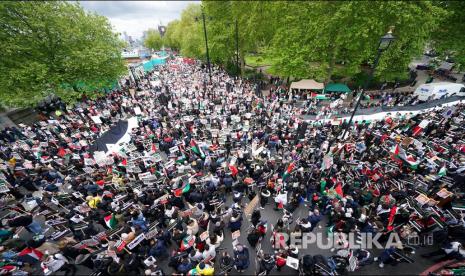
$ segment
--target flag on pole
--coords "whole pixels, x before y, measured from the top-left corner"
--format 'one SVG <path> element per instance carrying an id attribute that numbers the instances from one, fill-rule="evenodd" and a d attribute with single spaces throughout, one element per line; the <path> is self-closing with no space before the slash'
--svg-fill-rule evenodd
<path id="1" fill-rule="evenodd" d="M 112 229 L 117 226 L 117 221 L 113 213 L 111 215 L 104 217 L 105 224 L 111 229 Z"/>
<path id="2" fill-rule="evenodd" d="M 411 169 L 415 170 L 417 169 L 420 162 L 416 160 L 415 159 L 412 155 L 410 155 L 405 159 L 403 160 L 408 164 Z"/>
<path id="3" fill-rule="evenodd" d="M 407 158 L 405 151 L 402 148 L 399 144 L 396 144 L 391 150 L 392 155 L 393 159 L 392 157 L 393 160 L 400 159 L 406 160 Z"/>
<path id="4" fill-rule="evenodd" d="M 424 129 L 428 126 L 429 122 L 428 120 L 422 120 L 422 121 L 421 123 L 414 127 L 412 135 L 415 136 L 419 135 L 423 130 Z"/>
<path id="5" fill-rule="evenodd" d="M 174 190 L 173 192 L 176 197 L 181 197 L 181 196 L 183 193 L 187 193 L 190 189 L 190 183 L 188 182 L 180 188 Z"/>
<path id="6" fill-rule="evenodd" d="M 293 162 L 291 162 L 288 167 L 284 173 L 282 179 L 283 177 L 283 181 L 284 181 L 288 178 L 295 166 L 295 163 Z"/>
<path id="7" fill-rule="evenodd" d="M 190 143 L 191 149 L 192 151 L 198 155 L 203 159 L 205 158 L 205 155 L 202 150 L 198 145 L 194 139 L 191 139 Z"/>

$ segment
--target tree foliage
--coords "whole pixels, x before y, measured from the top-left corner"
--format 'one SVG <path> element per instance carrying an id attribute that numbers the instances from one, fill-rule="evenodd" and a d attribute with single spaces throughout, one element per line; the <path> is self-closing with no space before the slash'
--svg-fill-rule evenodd
<path id="1" fill-rule="evenodd" d="M 163 42 L 162 38 L 160 34 L 157 30 L 153 29 L 149 29 L 147 32 L 147 36 L 144 41 L 144 46 L 150 49 L 157 49 L 157 50 L 161 48 L 163 44 Z"/>
<path id="2" fill-rule="evenodd" d="M 464 57 L 464 46 L 460 38 L 465 35 L 462 11 L 465 2 L 434 1 L 387 1 L 374 3 L 367 1 L 315 1 L 311 2 L 293 1 L 210 1 L 201 1 L 207 18 L 207 28 L 211 57 L 214 62 L 226 64 L 235 58 L 235 43 L 234 22 L 238 20 L 239 32 L 239 50 L 242 61 L 248 53 L 259 53 L 268 57 L 274 61 L 273 71 L 284 77 L 313 78 L 323 81 L 329 81 L 333 75 L 349 77 L 357 75 L 374 61 L 380 37 L 386 33 L 390 26 L 394 26 L 395 43 L 384 53 L 376 72 L 382 79 L 391 80 L 406 76 L 408 63 L 415 57 L 421 54 L 426 43 L 432 42 L 440 48 L 455 51 L 455 57 Z M 201 38 L 203 30 L 198 24 L 193 29 L 192 16 L 186 17 L 187 10 L 181 20 L 174 23 L 170 32 L 170 24 L 167 31 L 172 33 L 182 53 L 197 57 L 203 57 L 205 45 Z M 189 45 L 182 43 L 183 39 L 181 34 L 197 38 L 190 41 Z M 200 15 L 200 6 L 196 5 L 196 12 Z"/>
<path id="3" fill-rule="evenodd" d="M 440 18 L 441 22 L 440 26 L 432 33 L 432 44 L 441 55 L 443 57 L 449 56 L 449 55 L 454 57 L 455 61 L 460 68 L 465 68 L 465 13 L 464 15 L 465 7 L 465 1 L 437 1 L 433 4 L 447 11 L 446 15 Z"/>
<path id="4" fill-rule="evenodd" d="M 121 51 L 124 45 L 112 31 L 111 25 L 105 17 L 92 13 L 85 12 L 79 4 L 66 2 L 0 2 L 0 43 L 2 50 L 0 54 L 0 69 L 4 75 L 0 79 L 0 96 L 2 102 L 11 106 L 22 106 L 34 104 L 50 93 L 55 93 L 65 100 L 70 101 L 85 93 L 108 86 L 112 83 L 124 72 L 125 68 L 121 55 Z"/>

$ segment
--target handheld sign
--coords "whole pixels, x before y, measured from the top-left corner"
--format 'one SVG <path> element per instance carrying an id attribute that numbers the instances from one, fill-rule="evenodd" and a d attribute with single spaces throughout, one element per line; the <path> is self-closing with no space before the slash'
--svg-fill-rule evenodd
<path id="1" fill-rule="evenodd" d="M 127 248 L 130 250 L 134 249 L 136 246 L 144 240 L 147 238 L 145 236 L 143 232 L 142 234 L 138 235 L 135 239 L 128 244 L 127 243 Z"/>
<path id="2" fill-rule="evenodd" d="M 238 230 L 232 233 L 232 239 L 235 240 L 240 237 L 240 230 Z"/>

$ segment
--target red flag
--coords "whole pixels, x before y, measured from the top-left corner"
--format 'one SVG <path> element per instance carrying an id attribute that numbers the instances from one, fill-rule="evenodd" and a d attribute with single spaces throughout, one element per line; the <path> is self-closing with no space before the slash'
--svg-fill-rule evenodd
<path id="1" fill-rule="evenodd" d="M 413 130 L 413 136 L 417 136 L 422 130 L 423 129 L 419 126 L 415 126 Z"/>
<path id="2" fill-rule="evenodd" d="M 181 197 L 182 195 L 182 190 L 184 189 L 180 188 L 177 188 L 179 189 L 175 189 L 173 192 L 175 197 Z"/>
<path id="3" fill-rule="evenodd" d="M 40 251 L 33 248 L 27 247 L 21 251 L 18 255 L 20 257 L 26 256 L 27 255 L 36 260 L 39 261 L 42 259 L 43 255 L 44 254 Z"/>
<path id="4" fill-rule="evenodd" d="M 62 157 L 63 158 L 65 156 L 66 152 L 64 148 L 60 147 L 58 151 L 58 156 Z"/>
<path id="5" fill-rule="evenodd" d="M 394 219 L 397 212 L 397 208 L 395 205 L 391 208 L 388 222 L 388 228 L 387 226 L 388 231 L 394 230 L 392 229 L 394 228 L 392 224 L 393 224 Z"/>
<path id="6" fill-rule="evenodd" d="M 127 166 L 127 159 L 123 159 L 121 163 L 123 166 Z"/>
<path id="7" fill-rule="evenodd" d="M 338 183 L 335 188 L 336 193 L 340 195 L 342 197 L 344 197 L 341 183 Z"/>
<path id="8" fill-rule="evenodd" d="M 294 168 L 295 167 L 295 163 L 293 162 L 291 163 L 290 163 L 287 169 L 287 173 L 290 174 Z"/>
<path id="9" fill-rule="evenodd" d="M 229 168 L 231 172 L 231 174 L 233 177 L 237 175 L 238 173 L 238 169 L 233 165 L 229 165 Z"/>

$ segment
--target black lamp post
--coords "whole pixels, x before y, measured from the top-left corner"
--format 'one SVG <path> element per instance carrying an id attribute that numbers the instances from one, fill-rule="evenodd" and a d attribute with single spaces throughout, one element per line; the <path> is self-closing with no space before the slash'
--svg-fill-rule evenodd
<path id="1" fill-rule="evenodd" d="M 235 32 L 236 50 L 236 56 L 237 74 L 240 75 L 241 73 L 239 61 L 239 43 L 238 26 L 238 21 L 236 17 L 235 22 Z"/>
<path id="2" fill-rule="evenodd" d="M 352 122 L 354 116 L 359 106 L 360 102 L 364 95 L 365 91 L 370 83 L 373 77 L 375 70 L 378 65 L 381 55 L 384 51 L 388 49 L 391 44 L 395 39 L 395 38 L 392 34 L 393 27 L 391 27 L 387 34 L 382 37 L 381 38 L 378 46 L 377 53 L 375 60 L 373 64 L 369 73 L 369 75 L 362 89 L 358 98 L 354 109 L 349 120 L 344 129 L 342 139 L 345 139 L 345 136 Z M 328 150 L 329 152 L 330 147 L 329 145 Z"/>
<path id="3" fill-rule="evenodd" d="M 211 68 L 209 52 L 208 43 L 208 39 L 206 27 L 206 20 L 204 11 L 203 7 L 201 8 L 202 16 L 203 28 L 204 34 L 206 51 L 207 63 L 209 75 L 210 83 L 212 83 Z M 196 16 L 196 21 L 198 21 L 198 19 Z"/>

